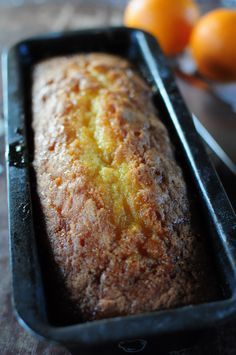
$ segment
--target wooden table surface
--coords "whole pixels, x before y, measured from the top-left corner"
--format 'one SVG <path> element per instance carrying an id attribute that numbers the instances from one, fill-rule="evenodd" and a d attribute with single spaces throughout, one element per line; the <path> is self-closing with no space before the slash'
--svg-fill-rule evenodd
<path id="1" fill-rule="evenodd" d="M 0 50 L 14 43 L 20 39 L 42 32 L 62 30 L 83 27 L 91 27 L 106 25 L 116 25 L 121 23 L 123 7 L 126 1 L 106 1 L 99 0 L 99 5 L 97 0 L 75 1 L 69 1 L 64 6 L 62 1 L 46 1 L 42 0 L 32 1 L 6 1 L 0 0 Z M 0 354 L 56 354 L 70 354 L 63 348 L 37 339 L 29 334 L 19 326 L 15 318 L 11 302 L 11 280 L 9 264 L 7 216 L 7 205 L 6 182 L 4 162 L 4 151 L 3 122 L 0 118 L 0 247 Z M 236 161 L 235 135 L 236 129 L 236 116 L 227 105 L 222 104 L 215 98 L 199 89 L 189 87 L 186 83 L 180 82 L 181 88 L 188 102 L 190 109 L 197 114 L 219 142 L 223 144 L 230 155 Z M 190 349 L 183 349 L 180 353 L 187 355 L 201 354 L 214 355 L 236 354 L 236 321 L 216 329 L 215 337 Z M 0 83 L 0 116 L 2 116 L 2 88 Z M 171 354 L 180 354 L 177 351 Z"/>

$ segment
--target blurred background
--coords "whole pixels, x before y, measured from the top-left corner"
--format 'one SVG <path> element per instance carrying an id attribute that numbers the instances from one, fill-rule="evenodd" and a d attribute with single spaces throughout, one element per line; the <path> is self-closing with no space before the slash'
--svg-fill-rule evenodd
<path id="1" fill-rule="evenodd" d="M 188 51 L 188 49 L 167 59 L 172 67 L 179 87 L 191 112 L 196 116 L 195 123 L 231 201 L 235 207 L 236 203 L 236 81 L 225 82 L 209 79 L 200 74 Z M 19 40 L 44 32 L 57 31 L 65 31 L 73 29 L 115 25 L 122 25 L 124 14 L 128 1 L 124 0 L 72 0 L 68 1 L 56 0 L 0 0 L 0 49 L 1 53 Z M 36 340 L 19 327 L 14 317 L 10 300 L 10 273 L 8 263 L 7 199 L 4 154 L 4 124 L 2 95 L 3 91 L 2 80 L 0 80 L 0 228 L 0 277 L 1 281 L 0 294 L 0 354 L 68 354 L 64 349 Z M 193 349 L 183 349 L 181 354 L 236 354 L 236 347 L 234 339 L 236 332 L 236 324 L 229 325 L 216 330 L 215 338 L 210 340 L 208 344 L 204 343 Z M 202 0 L 196 2 L 201 15 L 215 8 L 221 7 L 236 8 L 236 0 L 215 1 L 211 0 Z M 235 50 L 236 42 L 236 36 L 231 42 Z M 165 16 L 165 11 L 163 11 L 163 19 Z"/>

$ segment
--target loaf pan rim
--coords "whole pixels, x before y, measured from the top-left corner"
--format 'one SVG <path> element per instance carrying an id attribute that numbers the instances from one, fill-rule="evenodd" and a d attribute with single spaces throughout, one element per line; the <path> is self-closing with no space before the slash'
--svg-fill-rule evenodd
<path id="1" fill-rule="evenodd" d="M 197 305 L 189 305 L 172 309 L 162 310 L 132 315 L 115 317 L 64 326 L 54 326 L 40 321 L 30 320 L 26 320 L 16 308 L 14 311 L 18 322 L 30 333 L 40 338 L 64 344 L 77 344 L 83 347 L 87 347 L 107 344 L 109 341 L 116 342 L 121 340 L 142 338 L 156 336 L 160 336 L 178 333 L 207 329 L 212 326 L 212 318 L 216 322 L 220 322 L 221 325 L 235 317 L 236 310 L 235 305 L 236 298 L 235 295 L 229 299 Z M 176 326 L 173 319 L 178 310 L 178 316 L 187 316 L 181 325 Z M 142 328 L 134 331 L 130 329 L 137 322 L 142 323 Z M 218 315 L 206 320 L 204 317 L 208 316 L 216 310 L 217 309 Z M 145 324 L 152 321 L 152 325 L 146 331 Z M 162 329 L 160 324 L 163 320 L 166 328 Z M 164 318 L 171 317 L 167 322 Z M 212 310 L 207 309 L 211 305 Z M 157 327 L 153 326 L 156 321 Z M 226 313 L 224 308 L 228 308 Z"/>
<path id="2" fill-rule="evenodd" d="M 236 295 L 234 292 L 231 297 L 217 302 L 211 302 L 194 306 L 187 306 L 165 311 L 157 311 L 149 313 L 144 313 L 136 315 L 122 317 L 118 317 L 85 323 L 81 323 L 76 325 L 63 327 L 55 327 L 51 325 L 46 325 L 40 321 L 35 321 L 40 325 L 39 329 L 41 334 L 34 325 L 31 320 L 26 321 L 24 316 L 18 308 L 17 310 L 17 305 L 15 305 L 17 316 L 21 324 L 38 335 L 55 340 L 55 341 L 72 342 L 75 334 L 63 340 L 63 330 L 67 332 L 72 331 L 72 333 L 78 331 L 76 344 L 83 328 L 90 329 L 101 327 L 105 324 L 108 328 L 110 323 L 127 322 L 127 323 L 146 318 L 152 319 L 157 318 L 164 317 L 165 314 L 172 312 L 177 313 L 193 311 L 197 312 L 202 311 L 201 317 L 203 317 L 207 307 L 214 308 L 218 307 L 219 314 L 215 317 L 215 321 L 225 319 L 220 313 L 225 308 L 223 307 L 229 308 L 227 314 L 227 319 L 235 315 L 236 311 Z M 33 41 L 39 42 L 45 39 L 61 38 L 59 36 L 68 37 L 71 35 L 75 36 L 84 33 L 91 33 L 104 31 L 119 30 L 132 33 L 134 32 L 145 33 L 146 36 L 151 36 L 140 30 L 129 29 L 122 27 L 117 27 L 107 28 L 103 28 L 84 30 L 71 31 L 64 33 L 50 33 L 32 37 L 18 42 L 8 50 L 8 54 L 4 53 L 3 67 L 5 70 L 8 59 L 12 51 L 16 50 L 21 45 L 23 45 Z M 204 320 L 201 325 L 195 323 L 192 325 L 192 329 L 196 329 L 209 326 L 213 322 L 214 317 L 209 320 Z M 9 161 L 7 161 L 8 174 L 8 187 L 9 189 L 11 171 L 16 171 L 17 167 L 9 166 Z M 91 336 L 88 341 L 84 341 L 80 340 L 83 345 L 92 345 Z M 7 96 L 4 94 L 4 107 L 6 106 Z M 169 333 L 173 331 L 170 326 L 165 332 Z M 185 329 L 176 327 L 174 331 L 178 330 L 178 329 L 183 331 Z M 131 337 L 137 337 L 134 333 Z M 4 112 L 5 118 L 8 114 Z M 6 86 L 6 77 L 4 81 Z M 9 214 L 9 218 L 11 219 L 11 214 Z M 43 331 L 43 326 L 46 332 Z M 159 329 L 158 334 L 161 333 Z M 11 197 L 9 194 L 9 200 Z M 95 341 L 94 344 L 98 344 Z M 188 320 L 190 321 L 191 316 Z M 7 143 L 8 146 L 9 141 Z"/>

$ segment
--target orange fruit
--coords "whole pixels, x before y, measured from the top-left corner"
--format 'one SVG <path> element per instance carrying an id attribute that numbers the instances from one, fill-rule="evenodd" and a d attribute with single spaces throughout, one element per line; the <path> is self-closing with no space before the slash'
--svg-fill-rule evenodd
<path id="1" fill-rule="evenodd" d="M 191 36 L 190 45 L 193 57 L 195 60 L 200 73 L 211 79 L 218 80 L 236 80 L 236 10 L 226 9 L 217 9 L 208 13 L 201 18 L 194 29 Z"/>
<path id="2" fill-rule="evenodd" d="M 199 14 L 197 6 L 193 0 L 131 0 L 127 6 L 124 15 L 124 24 L 129 27 L 139 28 L 151 33 L 157 38 L 164 53 L 168 55 L 174 55 L 182 51 L 188 43 L 192 29 L 197 19 Z"/>

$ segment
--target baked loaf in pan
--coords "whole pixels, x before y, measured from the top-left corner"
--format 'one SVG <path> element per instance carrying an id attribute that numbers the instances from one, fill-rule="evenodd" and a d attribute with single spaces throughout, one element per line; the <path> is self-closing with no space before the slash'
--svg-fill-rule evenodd
<path id="1" fill-rule="evenodd" d="M 167 131 L 154 110 L 151 90 L 127 61 L 109 54 L 94 54 L 55 58 L 39 63 L 35 68 L 33 78 L 33 127 L 35 134 L 34 166 L 36 173 L 37 189 L 41 204 L 51 253 L 65 289 L 71 301 L 85 320 L 138 313 L 200 302 L 206 298 L 204 266 L 205 261 L 199 236 L 192 231 L 186 187 L 181 170 L 175 160 Z"/>

